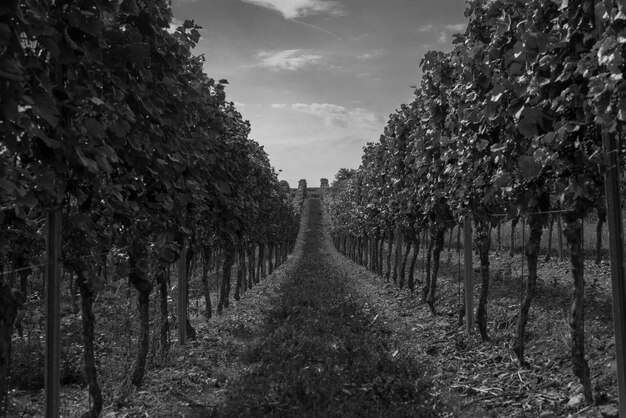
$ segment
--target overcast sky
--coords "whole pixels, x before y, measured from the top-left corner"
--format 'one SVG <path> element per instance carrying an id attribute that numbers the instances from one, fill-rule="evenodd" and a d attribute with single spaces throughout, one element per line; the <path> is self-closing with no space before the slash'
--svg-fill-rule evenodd
<path id="1" fill-rule="evenodd" d="M 214 79 L 228 79 L 227 99 L 233 102 L 252 127 L 251 137 L 264 146 L 276 170 L 282 170 L 279 177 L 296 187 L 299 179 L 304 178 L 310 187 L 317 187 L 323 176 L 331 180 L 340 168 L 355 168 L 359 166 L 363 146 L 368 142 L 377 141 L 391 113 L 412 98 L 413 88 L 420 80 L 419 62 L 427 50 L 451 50 L 452 34 L 465 31 L 466 21 L 463 15 L 465 4 L 463 0 L 172 0 L 175 24 L 191 18 L 203 27 L 202 38 L 194 53 L 206 56 L 205 72 Z"/>

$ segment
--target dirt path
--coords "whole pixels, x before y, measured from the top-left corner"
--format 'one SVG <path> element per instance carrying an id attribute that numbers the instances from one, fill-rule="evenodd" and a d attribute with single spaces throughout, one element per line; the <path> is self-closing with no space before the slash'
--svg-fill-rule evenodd
<path id="1" fill-rule="evenodd" d="M 377 416 L 394 417 L 436 416 L 437 405 L 430 393 L 430 386 L 417 359 L 409 357 L 398 348 L 399 344 L 388 324 L 372 306 L 350 271 L 354 266 L 341 260 L 329 246 L 324 230 L 320 202 L 316 199 L 309 199 L 305 210 L 309 210 L 302 251 L 283 279 L 281 285 L 271 299 L 272 308 L 265 312 L 265 324 L 246 335 L 246 347 L 241 353 L 238 360 L 245 371 L 228 385 L 223 402 L 214 411 L 214 416 Z"/>

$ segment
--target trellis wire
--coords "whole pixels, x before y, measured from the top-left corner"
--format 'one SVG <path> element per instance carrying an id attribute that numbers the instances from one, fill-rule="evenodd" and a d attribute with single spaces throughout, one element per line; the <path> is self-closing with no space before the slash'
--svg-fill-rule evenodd
<path id="1" fill-rule="evenodd" d="M 25 267 L 0 272 L 0 276 L 10 275 L 16 273 L 41 267 L 47 267 L 52 263 L 47 262 L 45 263 L 36 264 Z M 78 258 L 79 260 L 83 260 L 89 258 L 93 258 L 103 256 L 107 256 L 110 252 L 106 252 L 101 254 L 87 255 Z"/>
<path id="2" fill-rule="evenodd" d="M 570 213 L 575 211 L 574 210 L 568 209 L 562 209 L 564 210 L 542 211 L 538 212 L 534 212 L 519 214 L 522 215 L 528 216 L 531 215 L 552 214 L 566 213 Z M 510 216 L 510 214 L 504 213 L 498 213 L 494 214 L 488 214 L 488 216 L 493 217 L 505 217 Z M 472 211 L 472 214 L 482 216 L 482 214 L 478 214 L 477 212 Z"/>

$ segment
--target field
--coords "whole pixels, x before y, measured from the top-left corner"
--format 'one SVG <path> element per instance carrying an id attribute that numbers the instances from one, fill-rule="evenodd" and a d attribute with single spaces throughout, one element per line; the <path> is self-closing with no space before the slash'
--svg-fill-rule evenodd
<path id="1" fill-rule="evenodd" d="M 584 416 L 589 417 L 616 416 L 616 373 L 612 327 L 608 264 L 589 261 L 584 265 L 590 282 L 586 292 L 586 336 L 597 404 L 585 406 L 569 362 L 568 314 L 570 301 L 568 262 L 555 259 L 541 262 L 539 289 L 531 311 L 527 348 L 528 367 L 520 367 L 509 343 L 515 332 L 521 285 L 521 256 L 504 249 L 491 257 L 492 287 L 489 309 L 490 342 L 481 342 L 477 333 L 468 337 L 459 321 L 460 298 L 459 263 L 464 263 L 455 245 L 443 251 L 437 316 L 433 316 L 418 291 L 413 295 L 344 258 L 332 248 L 317 199 L 307 201 L 298 246 L 286 263 L 234 303 L 224 314 L 206 321 L 200 287 L 191 287 L 189 316 L 198 338 L 181 347 L 172 336 L 172 351 L 166 360 L 152 352 L 144 386 L 119 399 L 119 382 L 127 378 L 137 337 L 134 303 L 126 286 L 103 292 L 95 308 L 99 318 L 98 361 L 105 400 L 104 417 L 159 416 L 281 416 L 297 414 L 305 416 L 431 416 Z M 10 393 L 10 415 L 28 417 L 43 414 L 41 329 L 25 317 L 24 336 L 14 335 L 13 389 Z M 79 416 L 88 406 L 84 378 L 80 370 L 79 315 L 72 313 L 69 297 L 63 318 L 64 352 L 62 416 Z M 422 258 L 418 258 L 417 279 L 424 270 Z M 32 301 L 28 312 L 40 311 Z M 217 272 L 212 272 L 211 283 L 217 283 Z M 378 370 L 370 377 L 368 370 Z"/>
<path id="2" fill-rule="evenodd" d="M 626 415 L 626 389 L 622 351 L 626 350 L 626 292 L 622 289 L 626 100 L 626 6 L 625 0 L 481 0 L 431 4 L 426 13 L 409 0 L 383 7 L 374 0 L 248 0 L 229 2 L 102 0 L 59 2 L 9 0 L 0 9 L 0 413 L 21 417 L 266 416 L 603 416 Z M 411 100 L 393 107 L 401 84 L 411 87 Z M 242 96 L 226 97 L 229 76 L 250 84 L 232 88 Z M 277 150 L 279 165 L 271 164 L 267 149 Z M 319 177 L 319 188 L 306 183 L 309 176 Z M 209 67 L 223 72 L 214 78 L 204 72 Z"/>

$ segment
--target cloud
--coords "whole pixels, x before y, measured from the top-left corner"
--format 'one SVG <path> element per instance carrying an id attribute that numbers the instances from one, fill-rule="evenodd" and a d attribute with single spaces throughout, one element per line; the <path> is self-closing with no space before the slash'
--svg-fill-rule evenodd
<path id="1" fill-rule="evenodd" d="M 293 19 L 302 17 L 313 14 L 320 14 L 341 15 L 342 11 L 339 5 L 335 1 L 329 0 L 242 0 L 244 2 L 275 10 L 282 14 L 287 19 Z"/>
<path id="2" fill-rule="evenodd" d="M 283 109 L 287 107 L 287 105 L 283 103 L 274 103 L 276 104 L 272 104 L 271 107 L 273 109 Z"/>
<path id="3" fill-rule="evenodd" d="M 431 31 L 436 27 L 432 24 L 421 25 L 418 29 L 417 28 L 418 32 L 429 32 Z"/>
<path id="4" fill-rule="evenodd" d="M 375 50 L 368 52 L 357 56 L 357 59 L 362 60 L 367 60 L 379 58 L 383 55 L 383 51 L 381 50 Z"/>
<path id="5" fill-rule="evenodd" d="M 311 65 L 320 64 L 322 59 L 321 55 L 306 53 L 302 50 L 294 49 L 275 52 L 262 52 L 258 54 L 261 61 L 260 65 L 264 67 L 271 68 L 277 70 L 282 70 L 295 71 Z"/>
<path id="6" fill-rule="evenodd" d="M 442 25 L 426 24 L 421 26 L 416 30 L 419 32 L 432 32 L 439 31 L 438 37 L 439 43 L 445 43 L 447 40 L 447 32 L 458 33 L 463 33 L 467 27 L 466 23 L 459 23 L 457 24 L 450 24 Z"/>
<path id="7" fill-rule="evenodd" d="M 451 31 L 457 32 L 464 32 L 467 26 L 467 24 L 465 23 L 461 23 L 457 24 L 450 24 L 443 26 L 447 29 Z"/>
<path id="8" fill-rule="evenodd" d="M 358 108 L 348 109 L 342 106 L 326 103 L 321 104 L 315 103 L 309 104 L 297 103 L 292 105 L 292 109 L 302 113 L 313 115 L 324 119 L 327 126 L 340 127 L 338 128 L 359 127 L 381 129 L 384 122 L 383 118 L 366 109 Z"/>
<path id="9" fill-rule="evenodd" d="M 245 104 L 240 102 L 234 101 L 233 103 L 236 108 L 243 108 L 247 106 Z"/>
<path id="10" fill-rule="evenodd" d="M 383 117 L 376 114 L 368 110 L 361 108 L 356 108 L 349 111 L 348 113 L 351 119 L 355 122 L 359 124 L 363 125 L 367 127 L 371 127 L 382 130 L 385 121 Z"/>
<path id="11" fill-rule="evenodd" d="M 300 112 L 320 117 L 324 119 L 329 126 L 347 127 L 348 111 L 342 106 L 327 103 L 321 104 L 315 103 L 309 104 L 297 103 L 292 105 L 293 110 Z"/>

